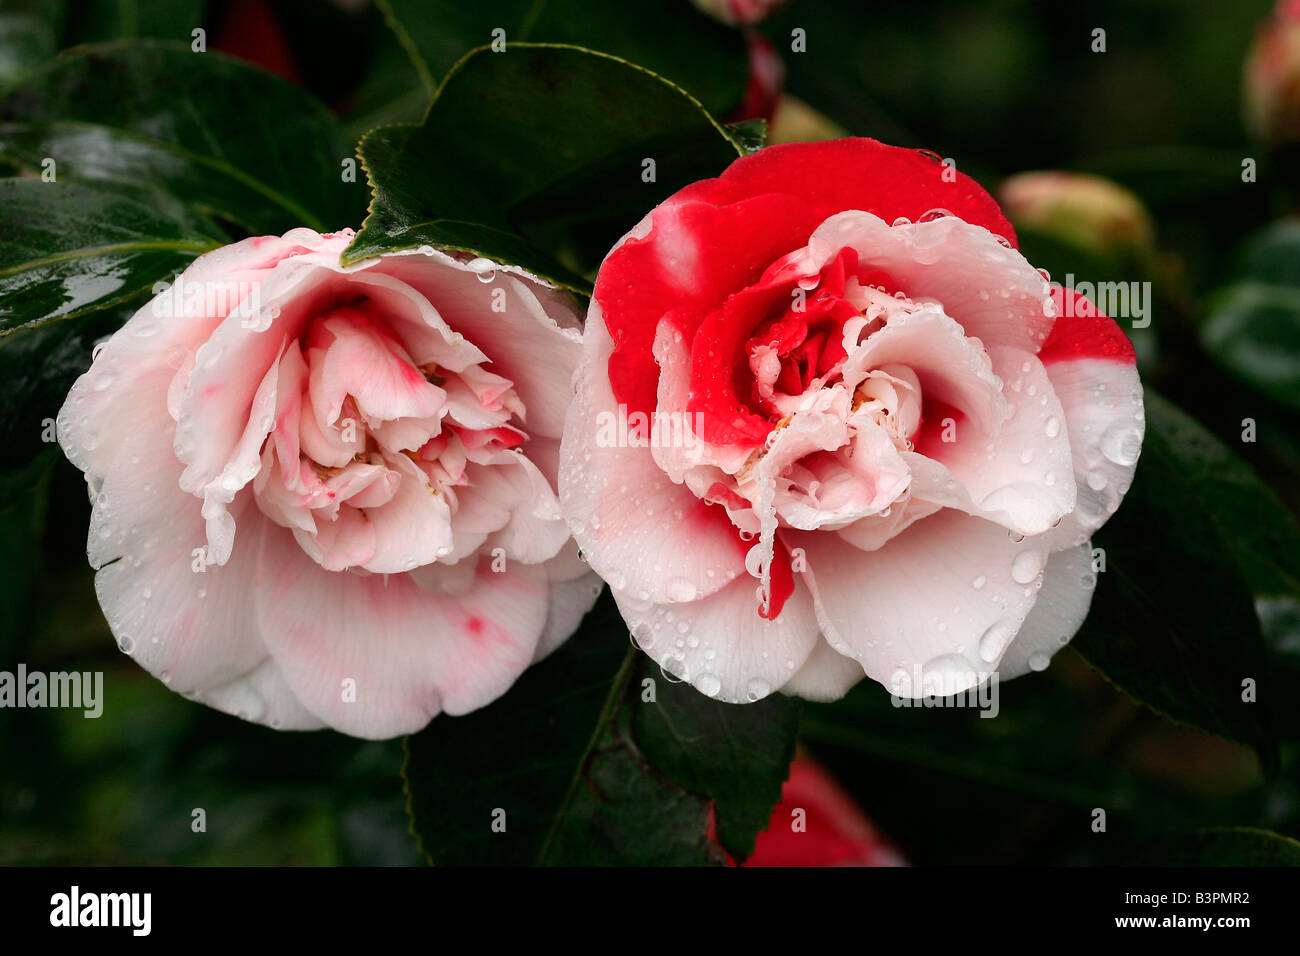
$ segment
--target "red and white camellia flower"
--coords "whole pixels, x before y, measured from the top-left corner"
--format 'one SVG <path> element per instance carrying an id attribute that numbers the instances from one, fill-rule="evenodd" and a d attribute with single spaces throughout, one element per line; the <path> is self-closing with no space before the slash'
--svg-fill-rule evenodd
<path id="1" fill-rule="evenodd" d="M 1133 349 L 1116 324 L 1046 278 L 1017 251 L 1015 234 L 992 198 L 971 179 L 923 154 L 862 138 L 770 147 L 737 161 L 721 177 L 692 184 L 657 207 L 610 252 L 599 272 L 562 448 L 560 502 L 587 560 L 609 583 L 636 642 L 670 673 L 725 701 L 754 701 L 776 691 L 833 700 L 866 674 L 904 698 L 959 693 L 990 679 L 1041 669 L 1080 626 L 1092 597 L 1090 536 L 1114 512 L 1129 485 L 1141 446 L 1145 420 Z"/>
<path id="2" fill-rule="evenodd" d="M 463 714 L 495 700 L 533 662 L 565 640 L 595 599 L 598 583 L 569 541 L 554 489 L 559 441 L 571 377 L 580 353 L 579 317 L 567 296 L 522 272 L 425 248 L 340 266 L 351 231 L 326 236 L 302 228 L 280 237 L 252 238 L 202 256 L 97 350 L 92 366 L 74 385 L 58 418 L 58 438 L 68 458 L 86 474 L 93 503 L 88 549 L 101 605 L 120 647 L 173 689 L 222 710 L 279 728 L 332 727 L 359 737 L 382 738 L 417 731 L 438 713 Z"/>

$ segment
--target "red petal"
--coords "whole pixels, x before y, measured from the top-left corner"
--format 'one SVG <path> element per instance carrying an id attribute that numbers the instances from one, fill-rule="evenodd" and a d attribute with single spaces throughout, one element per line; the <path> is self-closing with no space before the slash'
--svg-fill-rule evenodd
<path id="1" fill-rule="evenodd" d="M 1053 285 L 1051 295 L 1058 308 L 1058 317 L 1038 356 L 1045 365 L 1081 358 L 1100 358 L 1127 364 L 1136 364 L 1136 356 L 1132 343 L 1114 320 L 1102 314 L 1090 300 L 1071 289 Z"/>
<path id="2" fill-rule="evenodd" d="M 658 323 L 667 315 L 690 342 L 706 318 L 720 309 L 729 297 L 758 281 L 769 264 L 804 245 L 812 231 L 829 216 L 847 210 L 866 210 L 889 222 L 903 216 L 914 220 L 932 209 L 942 209 L 1015 242 L 1015 233 L 992 197 L 971 178 L 915 150 L 889 146 L 864 137 L 773 146 L 737 160 L 719 178 L 692 183 L 652 211 L 652 230 L 645 237 L 629 239 L 608 256 L 597 277 L 595 294 L 616 347 L 608 365 L 615 396 L 632 411 L 649 412 L 655 407 L 658 375 L 651 348 Z M 710 373 L 695 370 L 718 386 L 729 375 L 738 352 L 714 356 L 729 367 Z M 708 355 L 694 352 L 697 366 Z"/>

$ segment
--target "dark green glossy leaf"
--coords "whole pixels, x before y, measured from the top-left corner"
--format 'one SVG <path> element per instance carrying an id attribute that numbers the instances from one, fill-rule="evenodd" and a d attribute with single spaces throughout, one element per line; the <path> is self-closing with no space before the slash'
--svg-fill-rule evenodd
<path id="1" fill-rule="evenodd" d="M 806 704 L 803 717 L 803 739 L 816 751 L 825 746 L 865 753 L 954 777 L 970 785 L 990 786 L 1031 798 L 1078 807 L 1102 805 L 1128 809 L 1136 803 L 1133 783 L 1117 766 L 1092 757 L 1086 758 L 1095 710 L 1108 702 L 1106 696 L 1067 678 L 1070 665 L 1084 666 L 1062 654 L 1049 672 L 998 685 L 997 707 L 897 706 L 887 690 L 873 681 L 863 681 L 838 702 Z"/>
<path id="2" fill-rule="evenodd" d="M 505 696 L 488 707 L 464 717 L 440 717 L 407 741 L 408 757 L 404 770 L 413 829 L 430 861 L 436 864 L 679 864 L 708 862 L 707 802 L 651 772 L 629 736 L 627 708 L 635 696 L 636 652 L 629 647 L 611 599 L 606 594 L 573 638 L 541 664 L 529 669 Z M 493 832 L 493 822 L 503 811 L 505 832 Z"/>
<path id="3" fill-rule="evenodd" d="M 718 840 L 733 857 L 742 860 L 752 852 L 757 835 L 767 828 L 774 805 L 778 804 L 794 753 L 801 707 L 797 700 L 777 694 L 752 704 L 727 704 L 706 697 L 690 685 L 661 679 L 656 680 L 657 703 L 638 706 L 633 721 L 633 735 L 649 761 L 681 786 L 709 797 L 716 807 Z M 652 668 L 643 661 L 643 681 Z"/>
<path id="4" fill-rule="evenodd" d="M 0 466 L 0 501 L 32 485 L 59 455 L 55 442 L 54 422 L 74 380 L 89 368 L 95 342 L 113 332 L 143 303 L 138 299 L 121 306 L 18 331 L 0 339 L 0 403 L 8 412 L 0 421 L 0 446 L 9 450 L 8 464 Z"/>
<path id="5" fill-rule="evenodd" d="M 504 43 L 530 42 L 570 44 L 609 53 L 654 71 L 692 94 L 714 113 L 724 114 L 735 110 L 741 102 L 748 74 L 748 58 L 742 34 L 717 24 L 684 2 L 666 4 L 658 0 L 623 0 L 617 4 L 593 3 L 585 0 L 499 0 L 489 5 L 466 4 L 452 0 L 380 0 L 390 25 L 405 45 L 429 92 L 469 50 L 491 44 L 504 30 Z"/>
<path id="6" fill-rule="evenodd" d="M 1300 409 L 1300 223 L 1285 220 L 1268 228 L 1245 245 L 1238 271 L 1242 281 L 1219 292 L 1208 305 L 1208 317 L 1201 327 L 1202 341 L 1210 355 L 1234 377 L 1290 409 Z"/>
<path id="7" fill-rule="evenodd" d="M 1202 340 L 1213 358 L 1236 378 L 1289 408 L 1300 410 L 1300 288 L 1247 282 L 1229 288 L 1212 299 L 1210 317 L 1202 329 Z"/>
<path id="8" fill-rule="evenodd" d="M 0 335 L 52 320 L 70 318 L 123 302 L 182 270 L 195 256 L 222 243 L 219 230 L 176 200 L 122 184 L 46 182 L 36 179 L 0 179 Z"/>
<path id="9" fill-rule="evenodd" d="M 579 292 L 590 291 L 580 272 L 593 267 L 614 242 L 657 203 L 686 184 L 718 173 L 742 151 L 700 106 L 662 78 L 615 58 L 570 47 L 522 44 L 501 55 L 482 49 L 463 60 L 449 75 L 421 125 L 383 127 L 366 136 L 359 148 L 374 193 L 370 213 L 344 261 L 424 244 L 444 246 L 515 264 Z M 653 182 L 645 175 L 653 161 Z"/>
<path id="10" fill-rule="evenodd" d="M 1106 554 L 1089 617 L 1072 645 L 1121 689 L 1159 713 L 1257 748 L 1266 766 L 1276 766 L 1277 746 L 1269 700 L 1278 690 L 1269 680 L 1268 661 L 1246 576 L 1283 583 L 1293 574 L 1286 542 L 1295 529 L 1278 522 L 1285 518 L 1251 471 L 1196 423 L 1149 389 L 1146 395 L 1147 431 L 1136 477 L 1122 507 L 1093 540 Z M 1255 701 L 1244 700 L 1246 680 L 1255 682 Z"/>
<path id="11" fill-rule="evenodd" d="M 67 39 L 64 45 L 122 39 L 156 38 L 190 42 L 193 30 L 204 26 L 203 13 L 207 5 L 205 0 L 75 0 L 67 24 Z"/>
<path id="12" fill-rule="evenodd" d="M 1229 867 L 1262 866 L 1300 866 L 1300 842 L 1267 830 L 1248 827 L 1215 827 L 1177 835 L 1159 847 L 1148 848 L 1135 862 L 1147 865 L 1182 867 L 1222 866 Z"/>
<path id="13" fill-rule="evenodd" d="M 1300 596 L 1300 527 L 1268 486 L 1256 474 L 1249 464 L 1188 415 L 1160 396 L 1148 390 L 1146 406 L 1149 433 L 1142 454 L 1160 458 L 1161 466 L 1180 475 L 1182 489 L 1198 518 L 1198 524 L 1206 524 L 1219 533 L 1226 549 L 1222 555 L 1231 559 L 1257 594 L 1289 594 Z"/>
<path id="14" fill-rule="evenodd" d="M 335 118 L 305 92 L 263 71 L 213 53 L 193 53 L 188 46 L 149 41 L 114 43 L 71 49 L 0 97 L 0 158 L 39 173 L 46 158 L 55 160 L 58 179 L 112 179 L 169 191 L 199 209 L 229 219 L 252 233 L 281 233 L 299 225 L 329 231 L 356 224 L 364 205 L 364 185 L 342 181 L 343 162 L 351 158 L 351 148 Z"/>

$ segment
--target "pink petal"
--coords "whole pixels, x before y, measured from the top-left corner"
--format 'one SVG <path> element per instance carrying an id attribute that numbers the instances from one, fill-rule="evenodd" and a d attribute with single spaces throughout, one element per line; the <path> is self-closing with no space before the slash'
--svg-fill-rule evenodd
<path id="1" fill-rule="evenodd" d="M 420 730 L 438 713 L 463 714 L 488 704 L 505 692 L 533 659 L 547 616 L 549 588 L 543 568 L 517 564 L 498 574 L 481 562 L 473 587 L 459 595 L 438 595 L 422 589 L 409 576 L 326 572 L 304 555 L 288 535 L 267 536 L 262 551 L 262 575 L 254 592 L 258 617 L 268 649 L 295 695 L 312 714 L 330 726 L 354 736 L 378 740 Z M 348 701 L 348 690 L 355 689 L 355 701 Z"/>

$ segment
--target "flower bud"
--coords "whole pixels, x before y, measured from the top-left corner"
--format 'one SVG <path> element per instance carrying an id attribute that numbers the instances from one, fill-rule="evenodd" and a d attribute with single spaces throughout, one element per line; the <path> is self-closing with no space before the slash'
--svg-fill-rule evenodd
<path id="1" fill-rule="evenodd" d="M 1035 171 L 1015 175 L 1002 182 L 999 198 L 1007 215 L 1017 227 L 1030 229 L 1104 257 L 1144 257 L 1154 250 L 1154 227 L 1151 217 L 1137 196 L 1112 181 L 1095 175 L 1064 171 Z"/>
<path id="2" fill-rule="evenodd" d="M 1273 146 L 1300 141 L 1300 0 L 1281 0 L 1270 17 L 1259 26 L 1245 65 L 1244 86 L 1244 109 L 1246 126 L 1253 136 Z"/>

